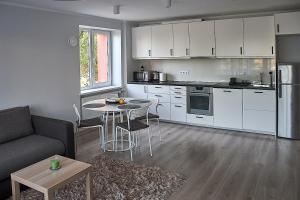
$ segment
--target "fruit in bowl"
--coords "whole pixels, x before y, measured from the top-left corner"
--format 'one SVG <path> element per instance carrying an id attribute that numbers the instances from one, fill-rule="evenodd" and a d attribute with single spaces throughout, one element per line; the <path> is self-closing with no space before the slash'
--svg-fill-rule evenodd
<path id="1" fill-rule="evenodd" d="M 121 98 L 120 98 L 118 102 L 118 103 L 122 105 L 125 104 L 125 99 Z"/>

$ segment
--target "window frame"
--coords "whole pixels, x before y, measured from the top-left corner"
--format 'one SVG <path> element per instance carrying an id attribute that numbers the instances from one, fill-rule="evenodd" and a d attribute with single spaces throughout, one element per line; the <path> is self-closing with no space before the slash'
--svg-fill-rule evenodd
<path id="1" fill-rule="evenodd" d="M 83 31 L 87 32 L 89 36 L 89 48 L 88 52 L 89 60 L 89 76 L 88 80 L 89 82 L 89 86 L 85 87 L 80 86 L 81 90 L 82 91 L 92 89 L 102 88 L 105 87 L 112 86 L 112 42 L 111 31 L 90 28 L 80 27 L 79 30 L 79 34 Z M 93 59 L 95 55 L 94 48 L 94 36 L 97 34 L 107 35 L 108 39 L 108 44 L 107 42 L 108 48 L 108 50 L 107 54 L 108 58 L 108 68 L 107 73 L 108 81 L 103 83 L 97 83 L 94 79 L 95 73 L 94 64 L 94 59 Z M 79 49 L 79 53 L 81 53 L 80 48 Z M 81 73 L 80 76 L 81 78 Z"/>

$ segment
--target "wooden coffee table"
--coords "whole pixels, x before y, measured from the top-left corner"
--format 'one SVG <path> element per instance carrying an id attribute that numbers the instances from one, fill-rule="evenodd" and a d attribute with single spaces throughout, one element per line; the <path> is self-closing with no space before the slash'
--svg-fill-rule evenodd
<path id="1" fill-rule="evenodd" d="M 61 156 L 56 155 L 54 156 L 34 164 L 30 166 L 18 171 L 11 174 L 12 188 L 12 192 L 13 200 L 17 200 L 20 199 L 20 184 L 25 185 L 42 193 L 43 193 L 46 200 L 50 200 L 54 199 L 54 192 L 60 187 L 82 176 L 86 175 L 86 191 L 87 199 L 90 200 L 93 198 L 91 188 L 91 180 L 90 173 L 92 168 L 90 164 L 85 163 L 71 159 Z M 61 165 L 61 169 L 54 171 L 49 169 L 50 165 L 50 161 L 55 158 L 60 160 Z"/>

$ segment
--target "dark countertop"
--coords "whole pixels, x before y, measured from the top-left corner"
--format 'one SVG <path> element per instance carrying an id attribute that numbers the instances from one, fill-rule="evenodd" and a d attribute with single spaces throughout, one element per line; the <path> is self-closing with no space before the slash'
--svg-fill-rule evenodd
<path id="1" fill-rule="evenodd" d="M 256 86 L 250 85 L 246 86 L 240 85 L 229 85 L 229 83 L 223 82 L 208 82 L 190 81 L 173 81 L 157 82 L 159 81 L 151 82 L 146 82 L 132 81 L 128 81 L 128 84 L 134 84 L 153 85 L 165 85 L 184 86 L 203 86 L 216 88 L 220 88 L 239 89 L 249 89 L 268 90 L 275 90 L 275 87 L 270 87 Z"/>

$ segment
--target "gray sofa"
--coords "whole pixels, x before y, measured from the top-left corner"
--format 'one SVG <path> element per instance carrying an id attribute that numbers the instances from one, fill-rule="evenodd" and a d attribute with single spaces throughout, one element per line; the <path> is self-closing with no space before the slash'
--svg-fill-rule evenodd
<path id="1" fill-rule="evenodd" d="M 73 124 L 70 122 L 31 115 L 28 105 L 27 107 L 18 107 L 0 111 L 0 199 L 3 199 L 11 195 L 10 174 L 25 167 L 56 154 L 63 155 L 71 158 L 75 158 L 74 145 L 74 133 Z"/>

